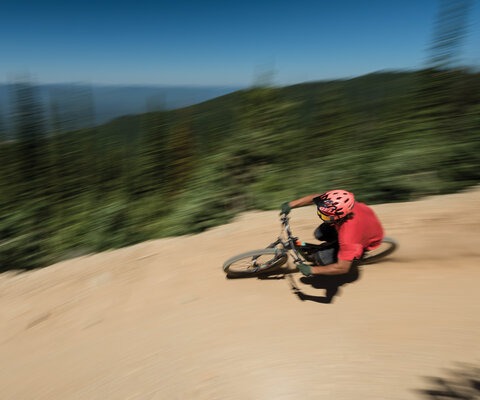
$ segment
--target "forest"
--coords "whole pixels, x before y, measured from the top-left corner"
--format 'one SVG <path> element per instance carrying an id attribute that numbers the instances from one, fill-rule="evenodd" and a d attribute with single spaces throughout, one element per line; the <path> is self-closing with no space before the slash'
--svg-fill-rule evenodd
<path id="1" fill-rule="evenodd" d="M 228 221 L 244 211 L 277 209 L 283 201 L 337 187 L 355 192 L 358 200 L 370 203 L 406 201 L 429 195 L 454 192 L 478 184 L 480 176 L 480 74 L 464 69 L 428 69 L 409 72 L 380 72 L 352 79 L 308 83 L 285 87 L 259 85 L 192 106 L 171 111 L 159 111 L 119 118 L 93 128 L 70 130 L 69 115 L 62 113 L 62 105 L 52 103 L 48 114 L 39 104 L 34 83 L 26 81 L 16 82 L 11 95 L 15 134 L 12 138 L 0 130 L 0 270 L 24 270 L 46 266 L 64 259 L 130 245 L 152 239 L 200 232 Z"/>

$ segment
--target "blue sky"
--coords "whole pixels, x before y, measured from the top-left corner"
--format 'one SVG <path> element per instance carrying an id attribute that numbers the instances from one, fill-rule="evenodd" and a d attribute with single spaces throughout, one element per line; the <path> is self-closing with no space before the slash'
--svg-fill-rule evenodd
<path id="1" fill-rule="evenodd" d="M 257 1 L 239 0 L 106 1 L 0 0 L 0 82 L 6 82 L 22 74 L 29 74 L 37 83 L 78 82 L 117 84 L 221 85 L 249 85 L 262 72 L 274 71 L 273 80 L 275 84 L 286 85 L 306 81 L 350 77 L 387 69 L 414 69 L 424 66 L 432 37 L 439 2 L 435 0 L 366 0 L 362 1 L 324 0 Z M 469 30 L 463 48 L 463 62 L 480 65 L 480 13 L 478 0 L 474 0 L 469 19 Z"/>

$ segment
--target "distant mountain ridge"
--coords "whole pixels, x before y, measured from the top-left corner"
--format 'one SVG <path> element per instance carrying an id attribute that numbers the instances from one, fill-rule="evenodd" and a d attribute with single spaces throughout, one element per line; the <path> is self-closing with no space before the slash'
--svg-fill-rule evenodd
<path id="1" fill-rule="evenodd" d="M 224 95 L 242 89 L 237 86 L 184 86 L 130 85 L 95 85 L 66 83 L 68 84 L 46 84 L 36 85 L 39 100 L 47 117 L 52 115 L 54 109 L 75 128 L 99 125 L 121 116 L 146 113 L 150 111 L 169 110 L 186 107 Z M 12 95 L 12 84 L 0 84 L 0 125 L 3 121 L 4 129 L 10 130 L 12 125 L 11 117 L 13 100 Z"/>

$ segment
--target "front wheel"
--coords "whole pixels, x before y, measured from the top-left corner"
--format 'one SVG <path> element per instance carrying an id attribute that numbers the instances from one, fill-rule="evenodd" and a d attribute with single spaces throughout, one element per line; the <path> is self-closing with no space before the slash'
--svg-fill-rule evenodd
<path id="1" fill-rule="evenodd" d="M 398 246 L 398 243 L 392 238 L 384 237 L 380 246 L 375 249 L 366 252 L 360 261 L 360 265 L 371 264 L 376 262 L 384 258 L 394 252 Z"/>
<path id="2" fill-rule="evenodd" d="M 274 248 L 264 248 L 266 249 L 254 250 L 234 256 L 226 261 L 223 265 L 223 269 L 228 277 L 234 278 L 258 275 L 259 273 L 279 267 L 287 262 L 288 256 L 283 250 Z"/>

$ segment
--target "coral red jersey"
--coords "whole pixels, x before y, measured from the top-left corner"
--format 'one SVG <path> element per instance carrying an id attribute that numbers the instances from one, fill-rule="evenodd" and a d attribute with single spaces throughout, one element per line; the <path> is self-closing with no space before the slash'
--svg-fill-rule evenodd
<path id="1" fill-rule="evenodd" d="M 353 211 L 354 217 L 339 225 L 335 225 L 338 233 L 339 246 L 338 259 L 349 261 L 356 259 L 360 259 L 365 250 L 371 250 L 379 246 L 384 236 L 384 232 L 381 224 L 378 218 L 372 209 L 364 203 L 356 202 Z"/>

